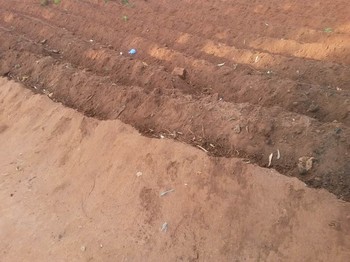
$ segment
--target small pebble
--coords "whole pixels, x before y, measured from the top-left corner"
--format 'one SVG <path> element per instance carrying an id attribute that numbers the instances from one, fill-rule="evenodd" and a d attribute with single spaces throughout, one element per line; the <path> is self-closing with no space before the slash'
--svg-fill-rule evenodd
<path id="1" fill-rule="evenodd" d="M 240 125 L 236 125 L 234 128 L 234 132 L 237 134 L 239 134 L 241 131 L 241 129 Z"/>

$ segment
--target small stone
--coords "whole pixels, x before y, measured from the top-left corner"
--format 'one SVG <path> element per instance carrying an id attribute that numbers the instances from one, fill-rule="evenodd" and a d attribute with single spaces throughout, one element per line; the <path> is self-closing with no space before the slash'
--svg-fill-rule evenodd
<path id="1" fill-rule="evenodd" d="M 172 72 L 172 74 L 181 78 L 184 79 L 186 78 L 186 70 L 183 68 L 177 67 L 176 66 Z"/>
<path id="2" fill-rule="evenodd" d="M 341 224 L 337 221 L 331 221 L 329 224 L 329 226 L 333 228 L 338 231 L 342 230 L 341 229 Z"/>
<path id="3" fill-rule="evenodd" d="M 304 157 L 306 156 L 299 158 L 298 166 L 299 172 L 301 175 L 305 175 L 306 173 L 312 169 L 313 165 L 313 163 L 315 159 L 314 157 Z"/>
<path id="4" fill-rule="evenodd" d="M 298 129 L 294 132 L 299 135 L 302 134 L 303 130 L 302 129 Z"/>
<path id="5" fill-rule="evenodd" d="M 142 176 L 144 174 L 141 172 L 137 172 L 136 175 L 138 177 Z"/>
<path id="6" fill-rule="evenodd" d="M 311 104 L 307 111 L 308 112 L 314 113 L 318 111 L 319 110 L 319 106 L 314 104 Z"/>
<path id="7" fill-rule="evenodd" d="M 342 131 L 342 129 L 340 128 L 336 128 L 335 131 L 336 134 L 340 134 Z"/>
<path id="8" fill-rule="evenodd" d="M 239 134 L 241 131 L 241 129 L 240 125 L 236 125 L 234 128 L 234 132 L 237 134 Z"/>
<path id="9" fill-rule="evenodd" d="M 82 252 L 86 251 L 86 247 L 85 246 L 81 246 L 81 248 L 80 248 Z"/>
<path id="10" fill-rule="evenodd" d="M 50 0 L 40 0 L 40 4 L 43 6 L 44 6 L 48 5 L 49 1 Z"/>

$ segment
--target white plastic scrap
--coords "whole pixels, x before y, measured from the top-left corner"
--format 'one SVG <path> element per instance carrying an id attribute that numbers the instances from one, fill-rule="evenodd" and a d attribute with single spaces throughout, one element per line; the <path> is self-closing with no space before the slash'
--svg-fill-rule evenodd
<path id="1" fill-rule="evenodd" d="M 259 60 L 261 58 L 257 55 L 255 58 L 255 62 L 256 64 Z"/>
<path id="2" fill-rule="evenodd" d="M 175 189 L 171 189 L 160 193 L 160 195 L 161 197 L 167 195 L 167 194 L 172 192 L 176 190 Z"/>
<path id="3" fill-rule="evenodd" d="M 270 167 L 272 162 L 273 157 L 273 153 L 272 152 L 269 156 L 269 160 L 268 167 Z"/>
<path id="4" fill-rule="evenodd" d="M 277 159 L 279 160 L 281 156 L 280 153 L 279 149 L 277 149 Z"/>
<path id="5" fill-rule="evenodd" d="M 166 222 L 164 222 L 161 228 L 162 233 L 163 232 L 167 232 L 168 228 L 168 223 Z"/>

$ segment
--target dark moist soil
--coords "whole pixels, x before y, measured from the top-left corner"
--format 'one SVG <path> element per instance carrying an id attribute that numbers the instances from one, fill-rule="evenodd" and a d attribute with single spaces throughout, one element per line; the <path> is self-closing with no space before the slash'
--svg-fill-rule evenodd
<path id="1" fill-rule="evenodd" d="M 0 74 L 19 81 L 35 92 L 45 93 L 53 100 L 78 110 L 89 116 L 101 119 L 119 119 L 133 126 L 146 136 L 173 139 L 190 144 L 214 156 L 221 157 L 237 157 L 264 167 L 269 166 L 269 156 L 273 154 L 270 166 L 283 174 L 296 177 L 313 187 L 323 187 L 349 202 L 350 196 L 350 32 L 348 25 L 349 6 L 345 0 L 315 5 L 301 1 L 241 1 L 130 1 L 126 6 L 118 1 L 63 1 L 58 5 L 41 6 L 39 1 L 11 2 L 1 0 L 0 15 Z M 172 74 L 175 67 L 185 68 L 186 74 L 183 78 Z M 305 170 L 306 159 L 312 162 L 310 170 Z M 134 56 L 127 53 L 132 47 L 138 51 Z"/>

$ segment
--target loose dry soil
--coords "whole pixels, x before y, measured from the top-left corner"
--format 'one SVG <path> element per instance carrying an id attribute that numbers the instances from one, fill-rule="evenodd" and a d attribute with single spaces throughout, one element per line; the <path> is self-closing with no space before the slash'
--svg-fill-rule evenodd
<path id="1" fill-rule="evenodd" d="M 0 242 L 1 261 L 288 261 L 347 261 L 350 255 L 350 100 L 350 5 L 345 1 L 258 0 L 252 1 L 230 0 L 162 0 L 99 1 L 95 0 L 62 0 L 60 4 L 41 5 L 39 0 L 15 1 L 0 0 L 0 75 L 7 77 L 0 79 Z M 309 160 L 309 170 L 301 169 L 300 159 Z M 181 77 L 172 73 L 175 68 L 185 72 Z M 138 51 L 134 56 L 127 53 L 132 47 Z M 163 197 L 159 193 L 171 189 L 175 189 Z M 160 231 L 165 222 L 168 226 L 167 231 Z"/>

